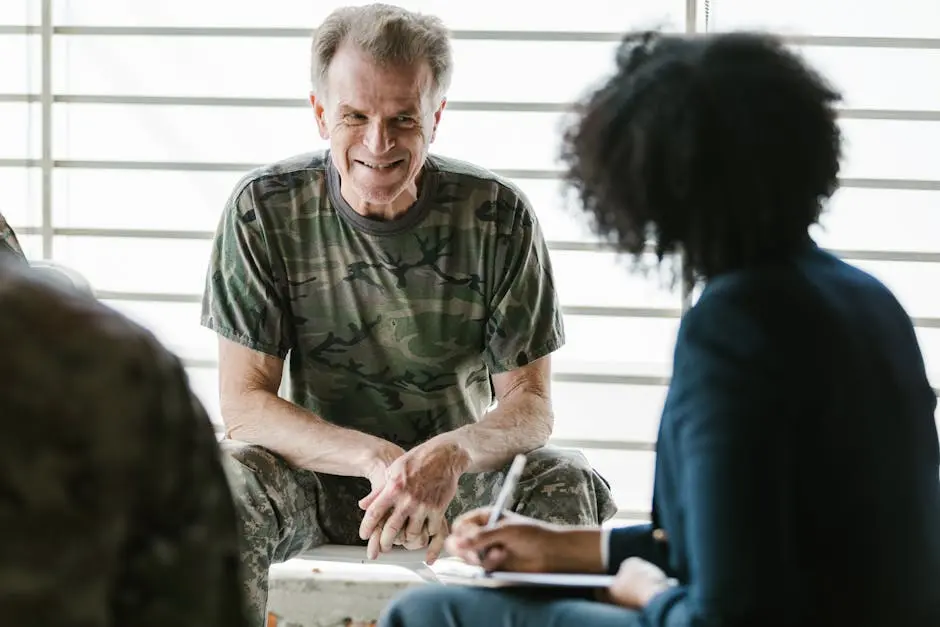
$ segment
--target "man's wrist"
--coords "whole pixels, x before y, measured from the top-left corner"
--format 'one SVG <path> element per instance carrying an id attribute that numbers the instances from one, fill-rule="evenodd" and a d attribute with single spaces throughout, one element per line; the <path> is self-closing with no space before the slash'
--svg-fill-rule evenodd
<path id="1" fill-rule="evenodd" d="M 380 438 L 373 438 L 362 449 L 363 460 L 360 466 L 362 469 L 361 476 L 365 478 L 370 479 L 376 475 L 385 471 L 403 452 L 401 448 L 394 444 Z"/>
<path id="2" fill-rule="evenodd" d="M 469 445 L 461 430 L 458 429 L 453 431 L 441 434 L 430 439 L 420 446 L 434 447 L 447 452 L 454 469 L 461 475 L 465 474 L 470 468 L 473 460 Z"/>

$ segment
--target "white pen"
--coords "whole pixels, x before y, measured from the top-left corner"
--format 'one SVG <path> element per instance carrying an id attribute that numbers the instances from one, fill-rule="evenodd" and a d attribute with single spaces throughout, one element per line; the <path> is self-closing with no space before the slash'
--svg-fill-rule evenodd
<path id="1" fill-rule="evenodd" d="M 514 459 L 508 471 L 505 479 L 489 517 L 486 528 L 493 528 L 498 522 L 502 514 L 508 506 L 508 502 L 515 490 L 515 488 L 521 477 L 527 460 L 525 455 L 519 453 Z"/>
<path id="2" fill-rule="evenodd" d="M 510 467 L 489 517 L 486 528 L 490 529 L 496 526 L 509 501 L 522 474 L 527 460 L 525 455 L 521 454 L 517 454 Z M 481 563 L 484 561 L 487 551 L 479 551 L 478 556 Z"/>

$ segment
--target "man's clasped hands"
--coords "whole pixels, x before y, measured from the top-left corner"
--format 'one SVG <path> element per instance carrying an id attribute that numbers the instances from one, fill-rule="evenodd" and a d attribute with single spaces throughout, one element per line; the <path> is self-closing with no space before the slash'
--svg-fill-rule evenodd
<path id="1" fill-rule="evenodd" d="M 375 461 L 366 474 L 371 484 L 371 492 L 358 503 L 365 512 L 359 531 L 361 540 L 368 539 L 367 556 L 373 560 L 382 552 L 389 552 L 395 544 L 411 550 L 428 547 L 426 562 L 431 565 L 439 556 L 448 533 L 445 511 L 456 494 L 459 478 L 470 466 L 470 456 L 458 442 L 438 436 L 406 452 L 392 442 L 385 442 L 375 456 Z"/>

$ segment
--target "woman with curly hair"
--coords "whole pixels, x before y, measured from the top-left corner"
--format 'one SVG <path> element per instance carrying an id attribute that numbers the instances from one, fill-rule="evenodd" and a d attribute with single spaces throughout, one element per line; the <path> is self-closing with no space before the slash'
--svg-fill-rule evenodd
<path id="1" fill-rule="evenodd" d="M 487 512 L 472 512 L 455 524 L 448 550 L 490 570 L 617 573 L 603 603 L 593 600 L 467 588 L 426 588 L 410 593 L 391 606 L 384 619 L 388 626 L 518 625 L 587 626 L 923 627 L 940 625 L 940 457 L 934 414 L 936 403 L 911 321 L 891 292 L 874 278 L 819 249 L 807 233 L 838 184 L 841 139 L 834 106 L 840 95 L 774 36 L 744 33 L 688 36 L 650 34 L 628 35 L 618 53 L 616 74 L 586 100 L 564 141 L 568 178 L 597 231 L 636 257 L 652 246 L 660 260 L 681 252 L 684 281 L 704 284 L 699 300 L 682 319 L 658 438 L 652 524 L 610 530 L 557 528 L 510 515 L 493 530 L 486 527 Z"/>

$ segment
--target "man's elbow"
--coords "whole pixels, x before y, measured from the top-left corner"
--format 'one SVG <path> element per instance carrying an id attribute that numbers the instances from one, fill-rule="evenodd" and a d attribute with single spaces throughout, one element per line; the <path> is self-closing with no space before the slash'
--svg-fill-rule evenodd
<path id="1" fill-rule="evenodd" d="M 264 411 L 264 406 L 268 403 L 270 394 L 267 390 L 247 387 L 239 390 L 224 391 L 220 396 L 220 409 L 227 439 L 239 440 L 249 442 L 253 440 L 252 434 L 257 431 L 260 418 Z"/>
<path id="2" fill-rule="evenodd" d="M 554 422 L 554 414 L 550 399 L 547 395 L 538 393 L 530 393 L 530 415 L 534 417 L 530 422 L 532 435 L 536 449 L 547 445 L 553 434 Z"/>

